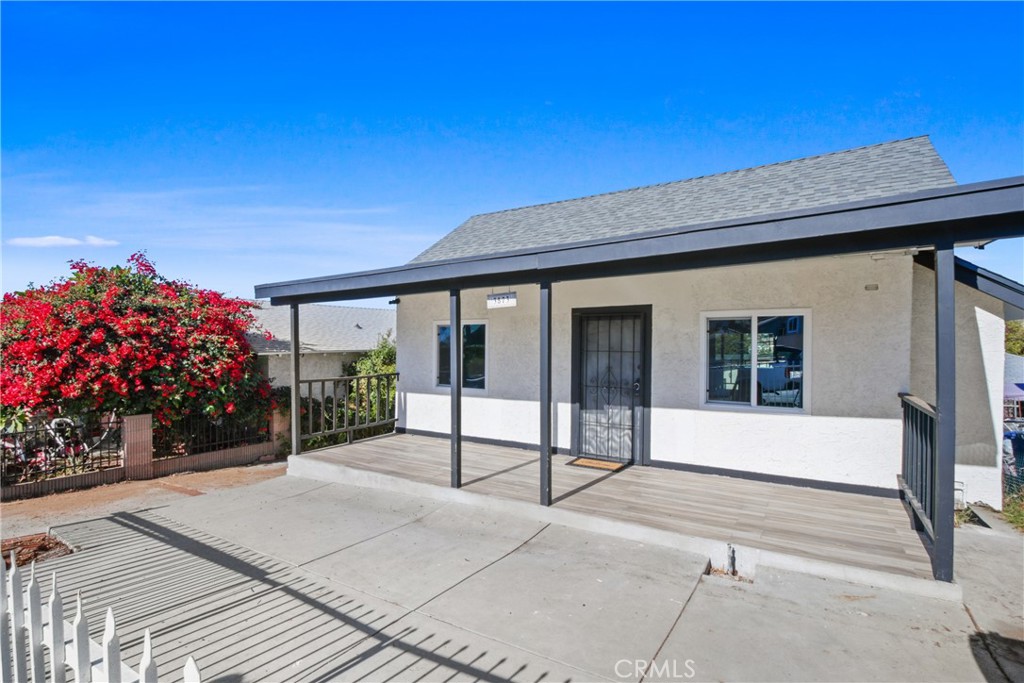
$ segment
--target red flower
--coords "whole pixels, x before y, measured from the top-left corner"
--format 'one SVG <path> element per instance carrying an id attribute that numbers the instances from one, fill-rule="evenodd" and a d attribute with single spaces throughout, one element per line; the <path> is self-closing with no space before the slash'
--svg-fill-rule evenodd
<path id="1" fill-rule="evenodd" d="M 258 372 L 246 335 L 253 323 L 251 311 L 255 304 L 159 276 L 145 254 L 134 254 L 127 267 L 100 268 L 78 260 L 72 264 L 72 274 L 64 280 L 16 294 L 5 294 L 0 312 L 0 401 L 5 406 L 68 414 L 98 406 L 122 414 L 152 412 L 159 424 L 168 424 L 184 415 L 225 412 L 259 421 L 270 409 L 270 386 Z"/>

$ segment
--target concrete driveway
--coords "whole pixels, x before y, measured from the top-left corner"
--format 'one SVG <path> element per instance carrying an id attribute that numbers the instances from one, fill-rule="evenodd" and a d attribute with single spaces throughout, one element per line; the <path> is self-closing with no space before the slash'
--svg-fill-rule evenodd
<path id="1" fill-rule="evenodd" d="M 56 569 L 62 593 L 84 590 L 94 638 L 100 636 L 104 609 L 113 605 L 129 663 L 137 662 L 144 627 L 151 628 L 162 680 L 175 680 L 187 655 L 195 656 L 206 680 L 234 681 L 353 680 L 615 681 L 768 680 L 1010 680 L 977 639 L 975 627 L 961 604 L 774 570 L 759 572 L 754 583 L 705 575 L 706 557 L 425 498 L 282 476 L 252 485 L 183 498 L 153 509 L 111 515 L 53 529 L 80 551 L 45 564 L 47 572 Z"/>

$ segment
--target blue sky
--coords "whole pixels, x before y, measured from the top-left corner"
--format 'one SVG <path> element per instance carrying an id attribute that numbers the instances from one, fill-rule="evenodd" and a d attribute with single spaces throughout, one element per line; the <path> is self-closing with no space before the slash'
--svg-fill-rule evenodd
<path id="1" fill-rule="evenodd" d="M 1024 6 L 1020 3 L 794 4 L 544 4 L 4 3 L 0 8 L 0 150 L 2 154 L 3 287 L 6 292 L 66 274 L 69 258 L 121 264 L 133 251 L 146 250 L 162 273 L 246 297 L 256 283 L 390 266 L 406 262 L 472 214 L 714 173 L 928 133 L 959 183 L 1024 174 Z M 983 266 L 1024 281 L 1024 241 L 1012 240 L 962 254 Z"/>

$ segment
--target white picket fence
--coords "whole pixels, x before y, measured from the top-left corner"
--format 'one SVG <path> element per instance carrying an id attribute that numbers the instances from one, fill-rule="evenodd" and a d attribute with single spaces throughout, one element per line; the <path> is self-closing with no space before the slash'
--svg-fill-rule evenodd
<path id="1" fill-rule="evenodd" d="M 121 663 L 121 653 L 112 609 L 107 609 L 102 644 L 91 641 L 79 591 L 76 601 L 76 614 L 73 622 L 65 622 L 62 599 L 58 591 L 56 573 L 52 574 L 50 596 L 44 608 L 33 562 L 28 587 L 23 592 L 21 573 L 12 550 L 10 573 L 0 561 L 0 681 L 18 683 L 51 681 L 55 683 L 66 683 L 68 668 L 72 669 L 76 683 L 106 681 L 110 683 L 156 683 L 158 679 L 157 667 L 152 655 L 150 630 L 145 631 L 143 651 L 137 672 Z M 193 658 L 189 657 L 183 669 L 184 683 L 201 683 L 200 672 Z M 44 653 L 50 654 L 48 665 Z"/>

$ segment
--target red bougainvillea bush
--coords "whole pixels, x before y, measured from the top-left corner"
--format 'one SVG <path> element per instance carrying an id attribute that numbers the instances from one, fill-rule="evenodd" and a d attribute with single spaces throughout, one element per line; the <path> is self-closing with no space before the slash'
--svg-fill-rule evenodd
<path id="1" fill-rule="evenodd" d="M 121 416 L 152 413 L 157 424 L 167 426 L 191 416 L 204 415 L 214 421 L 228 414 L 239 420 L 265 424 L 271 408 L 271 388 L 259 370 L 246 334 L 254 327 L 251 310 L 256 304 L 160 276 L 144 254 L 133 254 L 127 266 L 97 267 L 81 261 L 71 262 L 71 276 L 42 287 L 4 295 L 0 318 L 0 401 L 7 415 L 25 411 L 34 415 L 79 415 L 93 411 L 114 412 Z"/>

